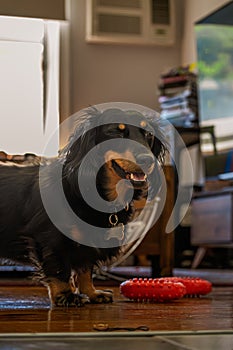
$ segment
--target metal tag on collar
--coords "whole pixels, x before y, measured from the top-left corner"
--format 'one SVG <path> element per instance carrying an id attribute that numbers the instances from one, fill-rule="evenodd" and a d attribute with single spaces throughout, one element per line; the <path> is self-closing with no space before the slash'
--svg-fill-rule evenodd
<path id="1" fill-rule="evenodd" d="M 113 227 L 117 225 L 119 220 L 118 221 L 118 217 L 117 214 L 113 213 L 115 214 L 110 214 L 109 218 L 109 222 Z"/>
<path id="2" fill-rule="evenodd" d="M 123 223 L 118 223 L 120 224 L 111 227 L 106 233 L 104 237 L 105 240 L 116 239 L 119 241 L 123 241 L 123 240 L 125 236 L 125 228 Z"/>

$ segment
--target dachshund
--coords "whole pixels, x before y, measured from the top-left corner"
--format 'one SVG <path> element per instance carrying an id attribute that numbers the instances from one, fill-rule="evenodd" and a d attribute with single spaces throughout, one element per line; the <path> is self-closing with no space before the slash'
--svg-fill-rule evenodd
<path id="1" fill-rule="evenodd" d="M 52 306 L 81 306 L 87 302 L 96 303 L 106 303 L 113 301 L 112 291 L 95 289 L 92 279 L 93 268 L 118 256 L 124 243 L 123 230 L 125 225 L 132 221 L 148 200 L 155 198 L 160 186 L 159 166 L 163 163 L 167 148 L 165 138 L 162 132 L 159 119 L 151 116 L 145 116 L 137 111 L 112 108 L 100 111 L 94 107 L 89 107 L 78 122 L 75 130 L 68 143 L 54 159 L 42 159 L 40 164 L 20 165 L 13 162 L 9 163 L 0 162 L 0 191 L 1 195 L 0 210 L 0 258 L 26 264 L 33 264 L 39 272 L 41 282 L 46 285 Z M 81 188 L 79 179 L 83 180 L 86 193 L 93 191 L 87 187 L 94 182 L 98 196 L 109 205 L 115 204 L 115 209 L 103 211 L 86 201 Z M 60 183 L 65 200 L 73 215 L 80 220 L 70 225 L 68 217 L 63 215 L 63 210 L 57 211 L 58 193 L 56 185 L 59 171 L 61 175 Z M 88 226 L 105 231 L 110 236 L 104 238 L 108 245 L 98 244 L 92 233 L 86 242 Z M 64 226 L 65 233 L 49 214 L 43 199 L 43 192 L 50 203 L 50 208 Z M 113 229 L 118 228 L 119 235 L 111 236 Z M 86 154 L 90 155 L 86 164 L 82 166 Z M 97 153 L 91 154 L 91 149 L 95 149 Z M 80 228 L 77 222 L 85 223 Z M 129 197 L 129 203 L 124 199 Z"/>

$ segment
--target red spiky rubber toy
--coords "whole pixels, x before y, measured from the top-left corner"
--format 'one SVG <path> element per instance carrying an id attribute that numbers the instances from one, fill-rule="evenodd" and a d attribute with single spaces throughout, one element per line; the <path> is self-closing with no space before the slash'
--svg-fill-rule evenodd
<path id="1" fill-rule="evenodd" d="M 171 281 L 177 282 L 181 282 L 186 288 L 186 296 L 194 296 L 205 295 L 211 292 L 212 288 L 212 284 L 208 281 L 200 278 L 182 277 L 170 277 L 166 279 L 168 279 Z"/>
<path id="2" fill-rule="evenodd" d="M 150 279 L 134 278 L 121 283 L 120 290 L 121 294 L 128 298 L 132 300 L 138 301 L 161 302 L 182 298 L 186 294 L 186 289 L 184 285 L 180 282 L 170 281 L 166 279 Z"/>
<path id="3" fill-rule="evenodd" d="M 165 278 L 155 278 L 157 279 L 137 278 L 131 279 L 124 282 L 120 284 L 120 290 L 121 294 L 128 298 L 132 300 L 138 301 L 157 302 L 163 302 L 176 299 L 180 299 L 184 296 L 196 296 L 208 294 L 212 288 L 212 284 L 208 281 L 198 278 L 192 278 L 170 277 Z"/>

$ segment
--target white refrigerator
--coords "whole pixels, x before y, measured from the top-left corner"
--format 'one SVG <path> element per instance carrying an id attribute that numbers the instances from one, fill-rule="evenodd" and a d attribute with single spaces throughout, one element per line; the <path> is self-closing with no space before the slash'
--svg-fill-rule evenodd
<path id="1" fill-rule="evenodd" d="M 60 30 L 61 26 L 59 21 L 51 21 L 38 19 L 0 16 L 0 150 L 10 154 L 15 154 L 34 153 L 38 155 L 53 156 L 57 155 L 59 147 L 59 134 L 57 131 L 59 127 L 59 81 L 60 59 Z M 48 148 L 46 146 L 50 138 L 55 133 L 52 144 Z"/>

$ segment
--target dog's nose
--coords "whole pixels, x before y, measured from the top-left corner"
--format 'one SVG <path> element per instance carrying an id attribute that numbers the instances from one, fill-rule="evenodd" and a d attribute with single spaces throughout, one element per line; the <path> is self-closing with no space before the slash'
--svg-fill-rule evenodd
<path id="1" fill-rule="evenodd" d="M 147 172 L 152 169 L 152 168 L 154 165 L 154 161 L 155 161 L 153 156 L 149 154 L 139 154 L 136 159 L 137 159 L 137 162 L 139 166 L 141 166 L 144 171 Z"/>

